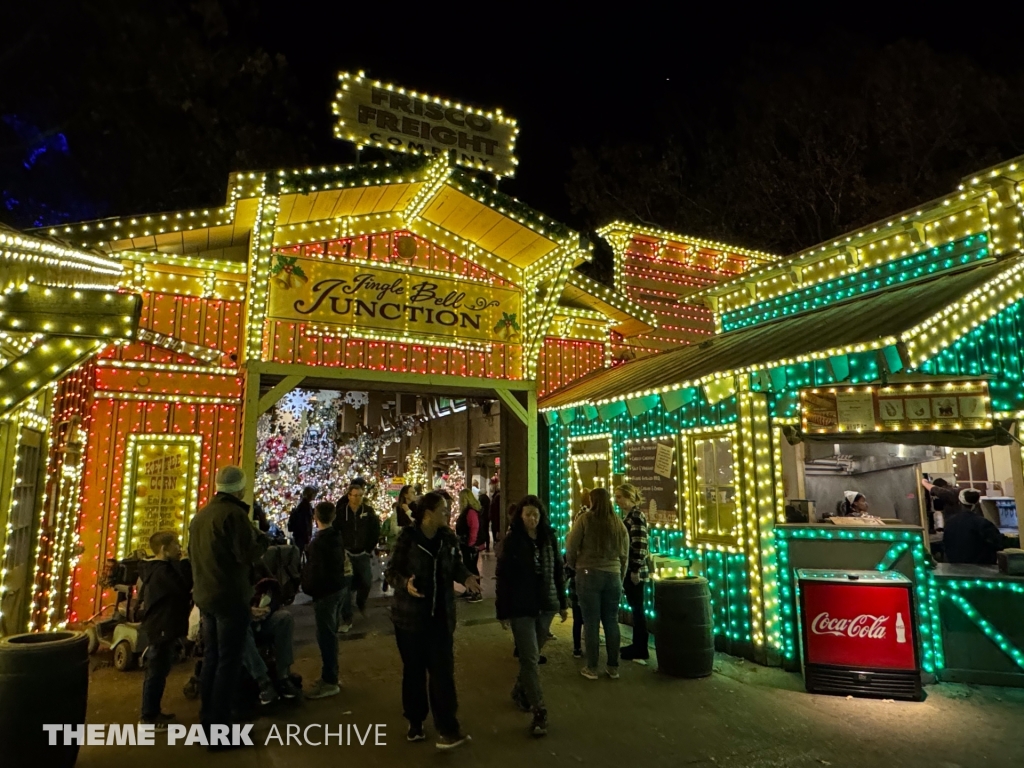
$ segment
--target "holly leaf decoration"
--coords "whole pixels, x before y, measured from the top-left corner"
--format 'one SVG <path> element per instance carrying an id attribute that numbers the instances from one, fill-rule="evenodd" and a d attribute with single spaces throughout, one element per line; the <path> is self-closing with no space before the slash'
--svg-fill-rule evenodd
<path id="1" fill-rule="evenodd" d="M 502 320 L 504 321 L 505 325 L 515 331 L 519 331 L 520 327 L 517 321 L 517 313 L 504 313 L 503 311 L 503 316 Z"/>
<path id="2" fill-rule="evenodd" d="M 281 255 L 276 255 L 276 263 L 271 268 L 271 275 L 275 276 L 286 270 L 287 267 L 292 267 L 292 272 L 296 274 L 301 273 L 301 268 L 296 266 L 297 262 L 297 257 L 289 257 Z"/>

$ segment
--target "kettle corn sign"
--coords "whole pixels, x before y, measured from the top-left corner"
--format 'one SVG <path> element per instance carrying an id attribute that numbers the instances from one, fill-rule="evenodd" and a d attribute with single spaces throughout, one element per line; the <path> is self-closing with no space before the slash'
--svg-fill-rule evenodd
<path id="1" fill-rule="evenodd" d="M 407 338 L 412 341 L 426 337 L 518 344 L 522 342 L 520 323 L 520 294 L 516 291 L 471 281 L 393 269 L 385 266 L 370 266 L 276 254 L 270 283 L 269 314 L 275 319 L 379 332 L 383 336 Z"/>
<path id="2" fill-rule="evenodd" d="M 393 85 L 368 80 L 361 74 L 341 73 L 333 110 L 338 119 L 335 128 L 336 137 L 351 141 L 360 146 L 373 146 L 389 150 L 422 155 L 442 154 L 454 149 L 457 164 L 490 171 L 500 177 L 513 176 L 518 161 L 513 152 L 518 129 L 515 120 L 502 114 L 500 110 L 488 112 L 410 91 Z"/>

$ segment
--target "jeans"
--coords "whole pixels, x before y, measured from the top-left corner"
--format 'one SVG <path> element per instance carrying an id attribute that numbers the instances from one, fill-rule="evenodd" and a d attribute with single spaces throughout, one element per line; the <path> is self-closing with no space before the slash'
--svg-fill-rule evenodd
<path id="1" fill-rule="evenodd" d="M 542 709 L 544 705 L 539 675 L 539 659 L 540 651 L 547 640 L 555 612 L 545 612 L 536 617 L 516 617 L 510 619 L 510 626 L 519 654 L 519 672 L 516 682 L 516 688 L 522 690 L 528 702 L 534 710 Z"/>
<path id="2" fill-rule="evenodd" d="M 238 689 L 244 649 L 250 623 L 250 611 L 247 605 L 239 605 L 235 611 L 223 613 L 202 612 L 202 625 L 205 647 L 201 680 L 202 723 L 209 730 L 210 724 L 231 724 L 231 713 L 233 701 Z"/>
<path id="3" fill-rule="evenodd" d="M 337 638 L 339 606 L 349 590 L 344 589 L 315 600 L 313 604 L 316 627 L 316 637 L 321 656 L 322 666 L 321 678 L 325 683 L 338 684 L 338 657 L 339 643 Z"/>
<path id="4" fill-rule="evenodd" d="M 176 646 L 176 639 L 162 638 L 150 644 L 146 652 L 147 666 L 142 695 L 141 719 L 153 722 L 161 711 L 161 701 L 165 687 L 166 679 L 172 667 L 174 651 Z"/>
<path id="5" fill-rule="evenodd" d="M 583 613 L 585 650 L 587 665 L 591 670 L 596 670 L 599 659 L 599 625 L 603 625 L 606 641 L 607 661 L 608 667 L 617 667 L 619 662 L 620 632 L 617 613 L 622 594 L 622 580 L 618 573 L 584 569 L 577 573 L 577 592 L 580 605 Z"/>
<path id="6" fill-rule="evenodd" d="M 631 609 L 633 628 L 633 639 L 631 645 L 632 649 L 642 658 L 647 658 L 649 654 L 648 643 L 649 636 L 646 615 L 644 608 L 645 580 L 635 585 L 628 574 L 623 585 L 626 599 Z"/>
<path id="7" fill-rule="evenodd" d="M 373 580 L 370 553 L 349 554 L 353 570 L 352 583 L 351 588 L 344 597 L 341 610 L 343 623 L 351 625 L 353 616 L 352 601 L 352 594 L 355 593 L 357 606 L 360 612 L 364 611 Z"/>
<path id="8" fill-rule="evenodd" d="M 276 677 L 280 680 L 287 677 L 294 659 L 293 647 L 294 617 L 286 610 L 278 610 L 259 622 L 252 622 L 246 637 L 243 653 L 243 668 L 257 682 L 269 681 L 269 672 L 258 648 L 259 643 L 270 644 L 274 652 Z"/>
<path id="9" fill-rule="evenodd" d="M 572 628 L 573 646 L 574 650 L 578 650 L 582 648 L 583 615 L 578 599 L 572 601 L 571 605 L 572 619 Z"/>
<path id="10" fill-rule="evenodd" d="M 478 576 L 480 575 L 478 565 L 479 552 L 476 548 L 460 543 L 460 547 L 464 565 L 471 574 Z"/>
<path id="11" fill-rule="evenodd" d="M 457 697 L 454 678 L 453 636 L 448 627 L 447 619 L 432 620 L 426 629 L 415 631 L 404 630 L 396 627 L 396 640 L 403 663 L 402 695 L 404 716 L 411 725 L 421 725 L 432 708 L 436 731 L 443 736 L 453 736 L 459 734 L 460 728 L 457 718 Z M 429 677 L 429 707 L 428 702 L 428 673 Z"/>

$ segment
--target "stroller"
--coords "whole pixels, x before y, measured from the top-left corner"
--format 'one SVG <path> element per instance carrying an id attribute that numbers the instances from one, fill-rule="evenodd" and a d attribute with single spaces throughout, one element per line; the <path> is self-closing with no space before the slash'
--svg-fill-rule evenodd
<path id="1" fill-rule="evenodd" d="M 289 546 L 271 546 L 264 555 L 262 563 L 255 568 L 257 575 L 265 577 L 260 580 L 277 582 L 282 607 L 292 603 L 297 592 L 300 578 L 298 567 L 298 548 Z M 183 692 L 187 699 L 198 699 L 201 695 L 201 682 L 204 647 L 201 615 L 198 607 L 194 607 L 189 623 L 188 641 L 191 648 L 191 657 L 196 660 L 193 674 L 184 686 Z M 243 714 L 252 714 L 259 710 L 259 688 L 256 681 L 248 674 L 244 674 L 239 693 L 239 711 Z M 272 647 L 257 643 L 257 648 L 272 678 L 276 680 L 274 652 Z M 289 676 L 296 687 L 301 688 L 302 680 L 300 675 L 293 673 Z"/>

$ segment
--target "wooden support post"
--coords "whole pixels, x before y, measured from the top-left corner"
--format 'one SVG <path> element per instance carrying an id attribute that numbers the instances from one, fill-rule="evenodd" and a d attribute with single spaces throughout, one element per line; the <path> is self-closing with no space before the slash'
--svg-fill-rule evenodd
<path id="1" fill-rule="evenodd" d="M 529 419 L 528 412 L 510 391 L 495 387 L 495 391 L 501 400 L 504 406 L 523 424 L 527 424 Z"/>
<path id="2" fill-rule="evenodd" d="M 290 375 L 285 377 L 268 392 L 258 399 L 257 415 L 261 415 L 267 411 L 272 407 L 283 397 L 302 383 L 305 377 L 297 375 Z"/>
<path id="3" fill-rule="evenodd" d="M 245 389 L 240 452 L 240 466 L 246 474 L 248 481 L 246 492 L 245 501 L 251 505 L 253 500 L 253 492 L 256 470 L 257 424 L 260 413 L 260 373 L 247 368 L 245 380 Z"/>

